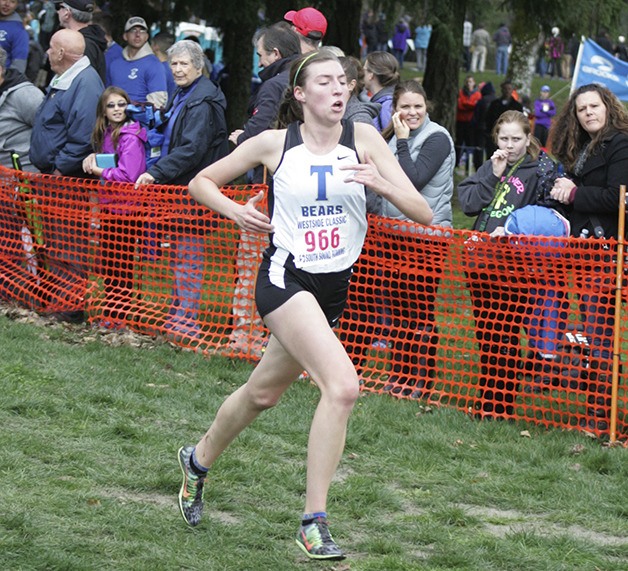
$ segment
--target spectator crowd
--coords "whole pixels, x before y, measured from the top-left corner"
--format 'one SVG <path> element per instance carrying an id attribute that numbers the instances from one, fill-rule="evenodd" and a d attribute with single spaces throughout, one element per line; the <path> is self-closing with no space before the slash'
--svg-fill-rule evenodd
<path id="1" fill-rule="evenodd" d="M 45 1 L 35 16 L 17 14 L 18 0 L 0 0 L 0 165 L 11 167 L 11 153 L 17 153 L 22 170 L 67 177 L 88 177 L 144 185 L 178 185 L 182 201 L 190 200 L 185 187 L 205 168 L 274 126 L 295 65 L 320 48 L 328 29 L 323 13 L 311 7 L 287 12 L 283 21 L 260 28 L 251 39 L 259 59 L 259 84 L 250 97 L 247 122 L 230 131 L 225 123 L 227 102 L 215 72 L 220 68 L 194 37 L 177 41 L 166 31 L 151 36 L 151 28 L 141 16 L 128 17 L 122 29 L 123 46 L 114 41 L 114 19 L 89 0 Z M 462 179 L 457 189 L 463 212 L 476 218 L 475 229 L 497 237 L 510 226 L 506 215 L 529 206 L 551 207 L 569 224 L 573 236 L 616 237 L 617 190 L 628 167 L 628 129 L 625 109 L 607 89 L 592 85 L 575 91 L 562 111 L 556 108 L 549 85 L 543 85 L 534 101 L 518 94 L 508 76 L 512 37 L 504 22 L 492 34 L 480 23 L 475 27 L 466 19 L 463 26 L 461 64 L 468 73 L 458 93 L 454 137 L 429 117 L 427 96 L 419 80 L 401 81 L 400 72 L 414 50 L 418 72 L 427 68 L 432 25 L 426 16 L 412 29 L 409 18 L 399 18 L 389 36 L 384 16 L 369 10 L 361 23 L 362 59 L 344 56 L 340 49 L 331 48 L 345 72 L 348 88 L 343 110 L 346 121 L 370 124 L 382 135 L 406 176 L 434 213 L 429 240 L 439 240 L 452 225 L 451 205 L 456 167 Z M 429 389 L 438 334 L 431 310 L 437 283 L 400 284 L 378 292 L 380 310 L 371 343 L 393 345 L 395 365 L 389 390 L 420 395 Z M 173 249 L 174 282 L 167 331 L 202 339 L 199 311 L 205 256 L 203 230 L 180 224 L 181 238 Z M 253 250 L 253 241 L 243 231 L 238 254 L 232 344 L 237 350 L 253 327 L 262 336 L 264 326 L 242 300 L 250 297 L 261 252 Z M 537 65 L 538 74 L 567 79 L 572 74 L 577 44 L 573 37 L 565 41 L 555 25 L 543 45 L 543 65 Z M 134 242 L 146 228 L 126 226 L 122 252 L 105 284 L 113 295 L 131 285 Z M 601 297 L 582 301 L 583 315 L 600 356 L 608 353 L 608 337 L 599 334 Z M 499 340 L 508 349 L 496 351 L 481 331 L 477 334 L 487 363 L 519 353 L 517 330 Z M 368 212 L 392 219 L 408 219 L 398 208 L 367 188 Z M 497 409 L 498 393 L 487 364 L 484 370 L 483 412 L 487 414 Z M 495 70 L 502 78 L 498 92 L 490 81 L 477 84 L 473 74 L 485 72 L 490 48 L 495 50 Z M 401 305 L 400 319 L 414 330 L 412 338 L 395 338 L 392 305 Z M 478 309 L 485 294 L 471 259 L 467 277 Z M 623 36 L 614 44 L 604 31 L 597 42 L 620 58 L 628 57 Z M 259 166 L 248 173 L 248 182 L 274 184 L 265 169 Z M 125 307 L 106 313 L 103 326 L 122 326 Z M 390 297 L 408 290 L 425 297 L 420 313 L 405 297 Z M 510 308 L 507 287 L 492 293 L 501 309 Z M 105 195 L 99 197 L 102 208 L 123 213 L 125 204 L 112 204 Z M 605 396 L 591 400 L 596 416 L 604 417 Z M 148 110 L 161 118 L 157 125 L 142 120 Z M 553 357 L 551 349 L 538 350 L 538 361 Z M 556 157 L 550 159 L 544 149 L 552 143 Z M 65 318 L 84 319 L 80 311 Z M 428 357 L 416 360 L 422 349 Z"/>

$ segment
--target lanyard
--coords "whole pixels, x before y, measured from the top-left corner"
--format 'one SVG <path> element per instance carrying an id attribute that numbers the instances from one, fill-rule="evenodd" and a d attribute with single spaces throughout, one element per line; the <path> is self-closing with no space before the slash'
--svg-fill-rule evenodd
<path id="1" fill-rule="evenodd" d="M 482 218 L 476 229 L 482 232 L 485 231 L 488 221 L 496 203 L 502 194 L 502 192 L 507 192 L 509 189 L 508 182 L 514 173 L 523 162 L 527 155 L 525 155 L 517 161 L 510 169 L 505 177 L 499 179 L 495 187 L 495 193 L 491 202 L 488 206 L 484 208 L 481 214 Z"/>

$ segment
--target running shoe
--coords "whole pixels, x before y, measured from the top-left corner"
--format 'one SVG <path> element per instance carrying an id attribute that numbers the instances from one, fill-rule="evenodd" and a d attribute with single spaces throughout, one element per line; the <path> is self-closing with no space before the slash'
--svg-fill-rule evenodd
<path id="1" fill-rule="evenodd" d="M 346 556 L 342 550 L 337 546 L 333 539 L 329 530 L 326 518 L 316 518 L 313 522 L 307 525 L 301 525 L 296 540 L 297 544 L 309 558 L 320 560 L 343 560 Z"/>
<path id="2" fill-rule="evenodd" d="M 184 446 L 179 449 L 178 454 L 178 459 L 183 475 L 183 480 L 181 488 L 178 495 L 181 514 L 188 525 L 195 526 L 199 524 L 202 516 L 203 508 L 203 489 L 205 480 L 205 476 L 199 476 L 191 470 L 189 462 L 195 446 Z"/>

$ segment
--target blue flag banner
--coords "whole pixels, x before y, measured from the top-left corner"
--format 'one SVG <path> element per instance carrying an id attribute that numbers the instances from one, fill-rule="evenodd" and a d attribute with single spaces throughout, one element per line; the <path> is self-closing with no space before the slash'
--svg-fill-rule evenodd
<path id="1" fill-rule="evenodd" d="M 628 63 L 616 58 L 589 38 L 583 38 L 578 55 L 571 87 L 572 91 L 583 85 L 594 83 L 603 85 L 615 94 L 621 101 L 628 101 Z"/>

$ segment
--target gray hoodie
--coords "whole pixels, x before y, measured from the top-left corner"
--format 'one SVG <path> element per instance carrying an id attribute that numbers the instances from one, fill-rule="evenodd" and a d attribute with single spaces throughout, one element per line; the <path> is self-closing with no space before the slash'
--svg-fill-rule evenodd
<path id="1" fill-rule="evenodd" d="M 361 101 L 353 94 L 347 103 L 344 118 L 349 121 L 373 124 L 373 120 L 379 113 L 381 109 L 381 105 L 379 103 L 371 102 L 365 102 Z"/>
<path id="2" fill-rule="evenodd" d="M 21 73 L 16 70 L 10 69 L 6 71 L 4 82 L 0 86 L 0 165 L 10 168 L 12 167 L 11 152 L 15 151 L 19 154 L 23 170 L 37 172 L 36 168 L 32 166 L 29 157 L 30 139 L 36 113 L 44 98 L 44 94 L 36 87 Z"/>

